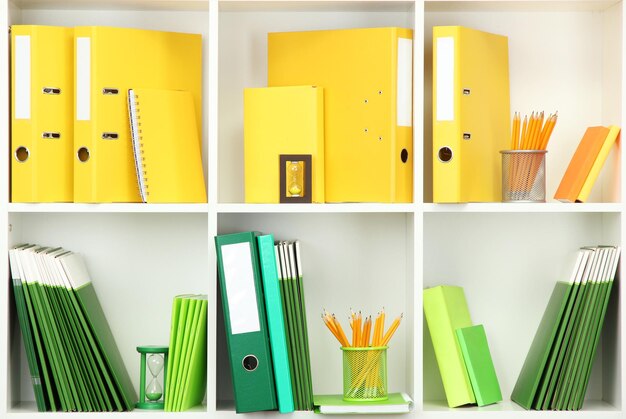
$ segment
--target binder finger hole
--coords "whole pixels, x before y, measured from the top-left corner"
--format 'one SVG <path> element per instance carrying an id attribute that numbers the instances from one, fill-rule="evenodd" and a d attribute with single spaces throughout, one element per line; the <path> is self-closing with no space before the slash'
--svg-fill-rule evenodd
<path id="1" fill-rule="evenodd" d="M 258 366 L 258 359 L 253 355 L 246 355 L 242 361 L 242 364 L 245 370 L 250 371 L 250 372 L 255 370 Z"/>
<path id="2" fill-rule="evenodd" d="M 26 147 L 22 146 L 19 146 L 15 151 L 15 158 L 17 161 L 22 163 L 29 159 L 29 151 Z"/>
<path id="3" fill-rule="evenodd" d="M 401 154 L 401 160 L 404 164 L 405 163 L 408 161 L 408 151 L 406 149 L 402 149 Z"/>
<path id="4" fill-rule="evenodd" d="M 438 152 L 438 157 L 440 161 L 445 163 L 448 162 L 452 159 L 453 155 L 453 154 L 452 150 L 448 147 L 441 147 Z"/>
<path id="5" fill-rule="evenodd" d="M 90 157 L 90 153 L 87 147 L 82 147 L 78 149 L 77 153 L 77 157 L 79 161 L 83 162 L 83 163 L 88 161 Z"/>

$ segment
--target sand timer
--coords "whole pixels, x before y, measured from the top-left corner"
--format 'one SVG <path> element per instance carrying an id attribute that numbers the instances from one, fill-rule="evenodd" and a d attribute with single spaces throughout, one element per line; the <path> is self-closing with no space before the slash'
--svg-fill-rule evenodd
<path id="1" fill-rule="evenodd" d="M 141 354 L 140 375 L 140 395 L 136 407 L 142 409 L 164 409 L 164 404 L 166 387 L 168 347 L 164 346 L 138 346 L 137 351 Z M 147 386 L 145 381 L 148 380 Z"/>

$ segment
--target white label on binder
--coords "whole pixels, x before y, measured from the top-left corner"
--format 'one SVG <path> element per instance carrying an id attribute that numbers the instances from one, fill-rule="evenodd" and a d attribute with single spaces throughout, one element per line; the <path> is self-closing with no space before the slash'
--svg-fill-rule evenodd
<path id="1" fill-rule="evenodd" d="M 91 78 L 90 80 L 91 72 L 91 39 L 88 37 L 77 37 L 76 50 L 76 116 L 77 120 L 90 120 Z"/>
<path id="2" fill-rule="evenodd" d="M 30 119 L 31 114 L 31 36 L 15 35 L 15 70 L 14 74 L 15 82 L 15 119 Z"/>
<path id="3" fill-rule="evenodd" d="M 436 61 L 436 102 L 436 120 L 441 121 L 450 121 L 454 120 L 454 48 L 454 37 L 439 37 L 436 46 L 437 50 L 435 59 Z"/>
<path id="4" fill-rule="evenodd" d="M 253 270 L 251 258 L 250 242 L 243 242 L 234 244 L 224 245 L 221 247 L 228 307 L 230 319 L 231 331 L 233 335 L 242 333 L 255 332 L 260 330 L 260 326 Z"/>
<path id="5" fill-rule="evenodd" d="M 413 39 L 402 38 L 398 38 L 397 79 L 397 126 L 412 127 L 412 62 L 413 56 L 412 51 Z"/>

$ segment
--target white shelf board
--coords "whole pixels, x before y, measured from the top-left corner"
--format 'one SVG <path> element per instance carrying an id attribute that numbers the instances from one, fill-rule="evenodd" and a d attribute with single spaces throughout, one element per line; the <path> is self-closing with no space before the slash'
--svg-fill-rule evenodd
<path id="1" fill-rule="evenodd" d="M 427 213 L 619 213 L 624 209 L 624 205 L 620 203 L 585 203 L 571 204 L 555 202 L 553 203 L 477 203 L 455 204 L 438 204 L 430 203 L 424 204 L 424 212 Z"/>
<path id="2" fill-rule="evenodd" d="M 247 204 L 234 203 L 230 204 L 217 204 L 217 213 L 223 213 L 413 213 L 417 207 L 413 204 L 395 204 L 373 203 L 351 203 L 329 204 Z"/>
<path id="3" fill-rule="evenodd" d="M 579 12 L 600 11 L 605 10 L 619 2 L 616 0 L 534 0 L 530 1 L 510 0 L 484 0 L 480 1 L 474 0 L 425 0 L 425 12 L 486 12 L 490 11 L 503 12 L 554 12 L 575 11 Z"/>
<path id="4" fill-rule="evenodd" d="M 105 203 L 99 204 L 77 203 L 10 203 L 8 206 L 8 213 L 208 213 L 208 204 L 154 204 L 132 203 Z"/>
<path id="5" fill-rule="evenodd" d="M 333 12 L 404 12 L 412 10 L 415 1 L 399 0 L 341 0 L 337 1 L 331 0 L 272 0 L 268 1 L 262 0 L 219 0 L 219 7 L 221 12 L 266 11 L 274 11 Z"/>
<path id="6" fill-rule="evenodd" d="M 19 9 L 40 9 L 44 10 L 53 9 L 82 10 L 152 10 L 185 11 L 208 10 L 209 6 L 209 0 L 11 0 Z"/>
<path id="7" fill-rule="evenodd" d="M 586 413 L 593 412 L 593 418 L 623 418 L 623 412 L 612 405 L 601 400 L 586 400 L 582 410 L 577 412 L 567 411 L 544 411 L 526 410 L 510 400 L 506 400 L 499 403 L 488 406 L 481 407 L 473 406 L 454 408 L 449 408 L 445 401 L 436 401 L 424 402 L 424 417 L 435 417 L 440 418 L 445 417 L 458 418 L 468 414 L 473 417 L 479 415 L 492 418 L 509 417 L 518 417 L 527 418 L 531 416 L 555 418 L 571 418 L 573 413 L 577 415 Z"/>

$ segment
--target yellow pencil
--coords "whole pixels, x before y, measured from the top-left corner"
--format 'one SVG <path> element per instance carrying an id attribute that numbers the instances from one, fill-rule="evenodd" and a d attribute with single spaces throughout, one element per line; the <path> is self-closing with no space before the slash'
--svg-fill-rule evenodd
<path id="1" fill-rule="evenodd" d="M 350 345 L 349 341 L 342 328 L 340 323 L 339 322 L 336 318 L 334 314 L 332 316 L 333 322 L 341 338 L 341 341 L 344 347 L 350 347 Z"/>
<path id="2" fill-rule="evenodd" d="M 364 330 L 362 344 L 363 347 L 367 347 L 369 346 L 369 342 L 371 326 L 371 316 L 369 316 L 366 320 L 364 327 Z"/>
<path id="3" fill-rule="evenodd" d="M 514 114 L 513 123 L 512 133 L 511 146 L 511 150 L 517 149 L 516 148 L 518 142 L 520 123 L 520 118 L 518 113 L 517 112 Z"/>
<path id="4" fill-rule="evenodd" d="M 522 133 L 519 141 L 519 145 L 517 149 L 523 149 L 525 144 L 528 128 L 528 118 L 526 114 L 525 116 L 522 128 Z"/>
<path id="5" fill-rule="evenodd" d="M 400 315 L 400 316 L 396 318 L 385 335 L 381 346 L 387 346 L 391 338 L 399 326 L 401 320 L 403 316 L 403 314 Z"/>

